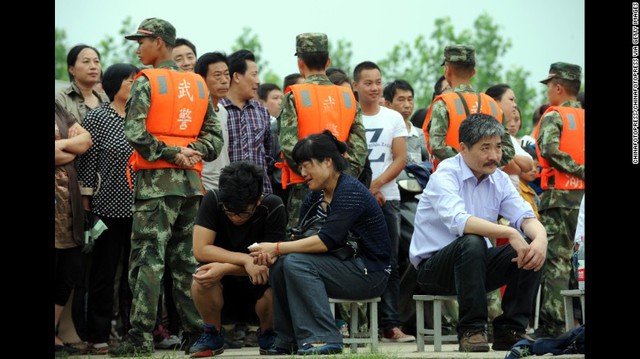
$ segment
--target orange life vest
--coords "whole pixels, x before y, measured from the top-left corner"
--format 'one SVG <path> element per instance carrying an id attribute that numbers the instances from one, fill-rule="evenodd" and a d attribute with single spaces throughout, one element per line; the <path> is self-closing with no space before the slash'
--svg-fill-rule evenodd
<path id="1" fill-rule="evenodd" d="M 433 105 L 439 99 L 443 100 L 447 108 L 449 117 L 449 123 L 447 135 L 445 138 L 445 144 L 459 150 L 459 129 L 461 122 L 467 118 L 470 114 L 481 113 L 493 116 L 500 122 L 502 122 L 503 114 L 502 110 L 494 99 L 484 93 L 470 93 L 452 92 L 450 93 L 442 94 L 435 98 L 429 108 L 422 127 L 425 137 L 427 148 L 433 163 L 433 171 L 435 171 L 439 160 L 435 158 L 432 153 L 429 142 L 429 124 L 431 117 Z"/>
<path id="2" fill-rule="evenodd" d="M 556 111 L 561 115 L 562 121 L 562 132 L 559 141 L 559 150 L 568 154 L 573 158 L 576 163 L 581 164 L 585 164 L 585 134 L 584 109 L 571 107 L 551 106 L 546 110 L 541 119 L 548 113 L 552 111 Z M 540 155 L 540 149 L 538 143 L 536 143 L 536 149 L 538 156 L 539 163 L 542 168 L 541 175 L 541 188 L 545 190 L 549 188 L 549 178 L 554 177 L 553 188 L 564 190 L 585 190 L 585 185 L 584 180 L 578 178 L 573 175 L 559 171 L 551 166 L 547 159 Z M 542 119 L 537 125 L 534 134 L 534 139 L 538 137 Z"/>
<path id="3" fill-rule="evenodd" d="M 328 128 L 340 141 L 346 141 L 356 115 L 357 105 L 355 98 L 351 90 L 345 87 L 334 85 L 300 84 L 288 86 L 284 93 L 293 92 L 298 120 L 298 140 L 312 134 L 319 133 Z M 277 167 L 282 169 L 282 188 L 286 189 L 287 185 L 305 182 L 303 178 L 289 167 L 281 151 L 282 162 L 275 163 Z"/>
<path id="4" fill-rule="evenodd" d="M 208 105 L 209 91 L 203 79 L 195 73 L 177 71 L 166 69 L 143 69 L 135 78 L 144 74 L 149 80 L 151 91 L 151 104 L 146 121 L 146 129 L 152 135 L 169 146 L 185 146 L 196 141 L 202 126 Z M 148 161 L 135 150 L 129 160 L 129 164 L 134 171 L 141 169 L 183 168 L 160 158 L 155 161 Z M 202 172 L 202 160 L 193 167 L 187 168 Z"/>

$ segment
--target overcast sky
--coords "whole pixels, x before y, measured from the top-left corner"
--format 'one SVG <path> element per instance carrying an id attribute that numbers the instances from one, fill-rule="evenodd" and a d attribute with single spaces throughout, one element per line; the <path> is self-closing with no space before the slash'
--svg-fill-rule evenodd
<path id="1" fill-rule="evenodd" d="M 584 0 L 324 0 L 320 1 L 288 0 L 241 0 L 237 1 L 201 0 L 178 1 L 174 0 L 55 0 L 55 27 L 66 31 L 68 48 L 81 42 L 94 46 L 108 35 L 117 37 L 123 21 L 127 16 L 131 16 L 133 23 L 131 33 L 144 18 L 159 17 L 172 23 L 177 28 L 177 36 L 187 38 L 195 44 L 199 54 L 211 51 L 230 52 L 232 46 L 244 27 L 251 27 L 262 43 L 262 56 L 281 78 L 297 70 L 295 58 L 295 35 L 304 32 L 326 32 L 331 40 L 346 39 L 352 43 L 352 66 L 364 60 L 380 61 L 399 41 L 412 42 L 421 33 L 428 38 L 435 29 L 434 19 L 447 17 L 451 19 L 457 35 L 462 29 L 471 29 L 474 20 L 483 12 L 487 12 L 500 27 L 500 35 L 512 40 L 512 47 L 503 58 L 504 70 L 520 65 L 531 74 L 530 82 L 532 86 L 545 77 L 551 63 L 559 61 L 573 63 L 583 67 L 583 82 L 585 78 L 584 57 Z"/>

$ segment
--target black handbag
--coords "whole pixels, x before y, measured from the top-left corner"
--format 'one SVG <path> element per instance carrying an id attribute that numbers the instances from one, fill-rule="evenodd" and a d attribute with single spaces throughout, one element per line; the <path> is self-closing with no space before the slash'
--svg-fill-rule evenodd
<path id="1" fill-rule="evenodd" d="M 322 227 L 326 219 L 317 215 L 310 216 L 312 212 L 315 212 L 316 208 L 322 201 L 322 199 L 320 199 L 310 207 L 297 227 L 290 229 L 289 233 L 292 240 L 295 240 L 308 237 L 317 234 Z M 346 243 L 342 246 L 328 251 L 327 253 L 332 255 L 342 260 L 345 260 L 356 257 L 360 254 L 359 243 L 360 238 L 349 231 L 347 236 Z"/>

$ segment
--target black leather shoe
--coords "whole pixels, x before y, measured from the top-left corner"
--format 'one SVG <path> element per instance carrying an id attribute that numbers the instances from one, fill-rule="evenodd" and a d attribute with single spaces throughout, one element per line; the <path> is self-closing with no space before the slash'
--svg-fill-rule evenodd
<path id="1" fill-rule="evenodd" d="M 515 343 L 524 339 L 526 339 L 531 342 L 535 340 L 527 335 L 525 331 L 518 331 L 514 329 L 494 329 L 494 336 L 492 348 L 495 351 L 506 351 L 510 350 Z"/>

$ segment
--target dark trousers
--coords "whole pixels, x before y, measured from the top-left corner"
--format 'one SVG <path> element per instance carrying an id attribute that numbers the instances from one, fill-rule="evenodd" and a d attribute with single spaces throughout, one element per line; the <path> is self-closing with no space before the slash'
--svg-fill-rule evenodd
<path id="1" fill-rule="evenodd" d="M 511 261 L 517 255 L 510 245 L 487 248 L 484 237 L 468 234 L 457 239 L 430 257 L 421 262 L 418 269 L 418 284 L 427 294 L 440 295 L 457 295 L 459 306 L 459 323 L 457 329 L 459 337 L 466 331 L 486 327 L 488 313 L 487 304 L 487 292 L 497 289 L 506 284 L 507 285 L 502 301 L 502 314 L 493 320 L 494 333 L 511 329 L 521 332 L 525 332 L 537 289 L 540 281 L 541 271 L 518 269 L 516 263 Z"/>
<path id="2" fill-rule="evenodd" d="M 92 262 L 89 275 L 87 325 L 87 341 L 94 343 L 108 342 L 113 314 L 114 287 L 116 271 L 119 263 L 123 261 L 123 271 L 125 278 L 128 271 L 128 262 L 130 251 L 132 218 L 112 218 L 99 216 L 108 228 L 95 242 L 92 252 Z M 128 298 L 129 303 L 131 299 L 131 293 L 127 280 L 125 286 L 120 287 L 121 294 L 120 298 Z"/>
<path id="3" fill-rule="evenodd" d="M 73 248 L 63 249 L 55 249 L 54 288 L 54 304 L 65 307 L 73 288 L 83 287 L 83 279 L 85 260 L 84 254 L 81 252 L 82 247 L 78 246 Z"/>

